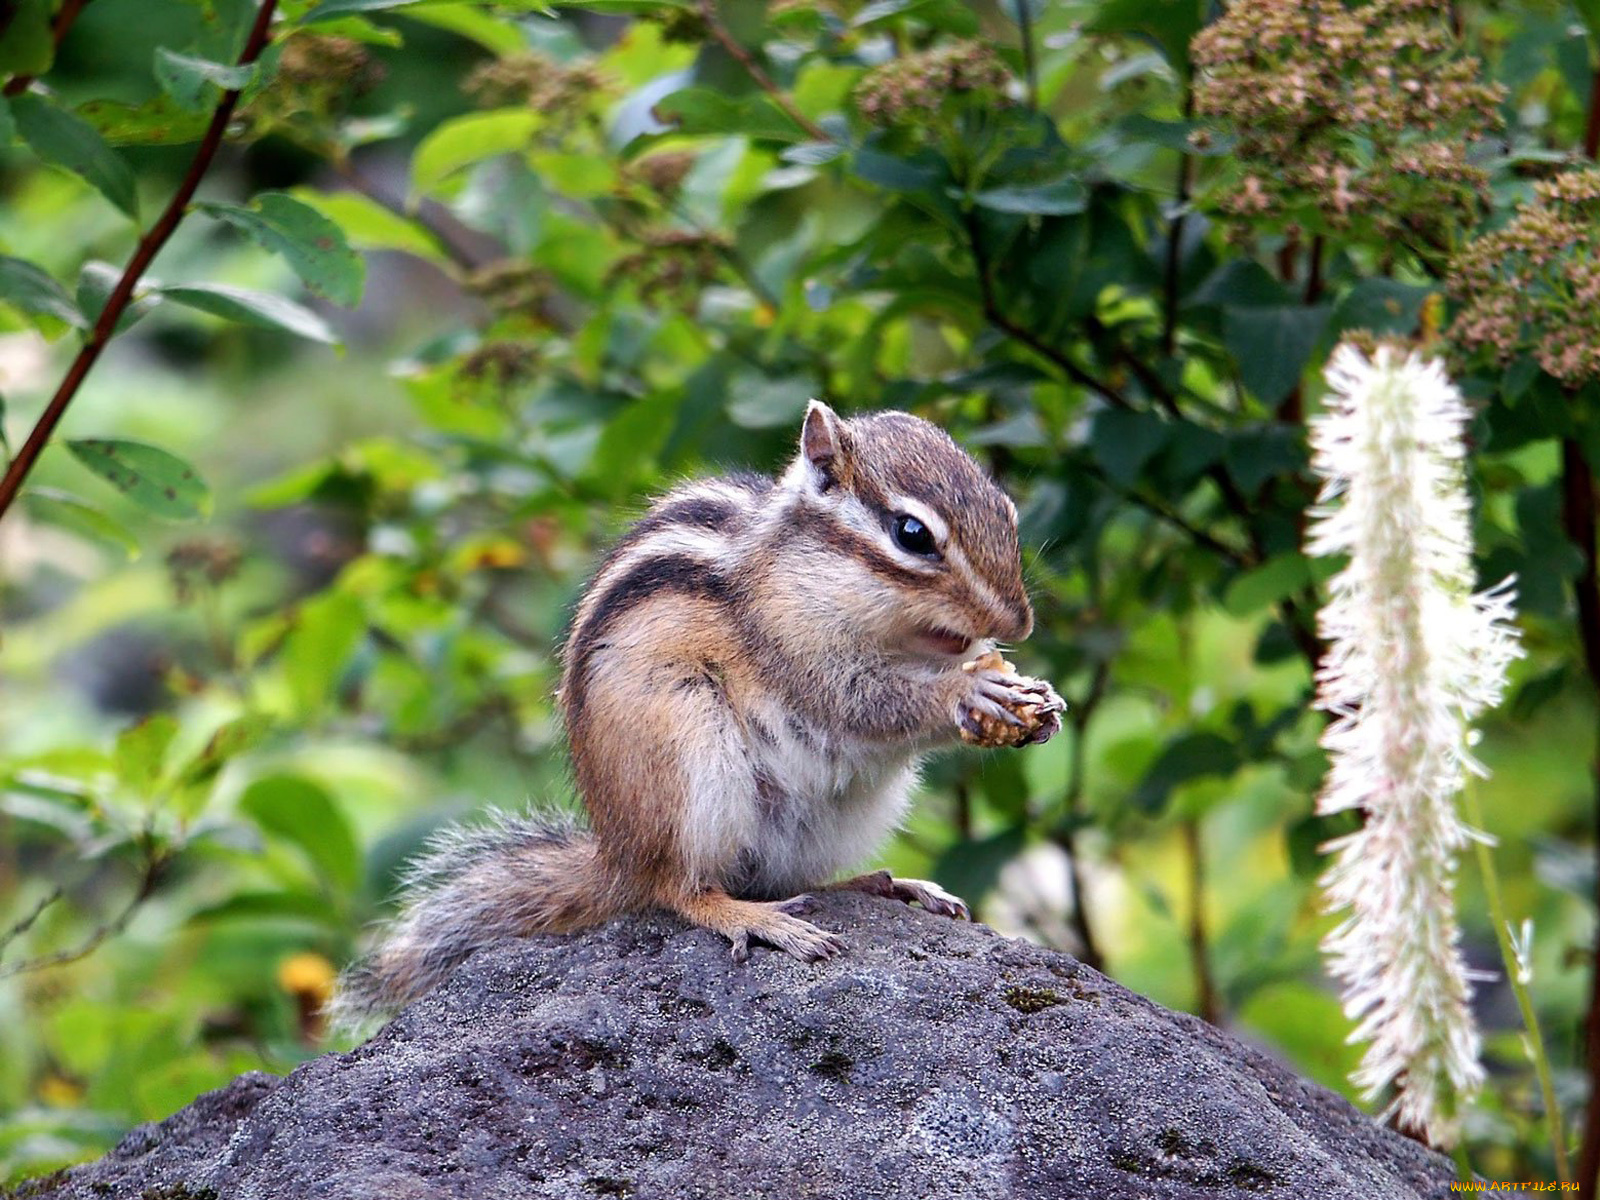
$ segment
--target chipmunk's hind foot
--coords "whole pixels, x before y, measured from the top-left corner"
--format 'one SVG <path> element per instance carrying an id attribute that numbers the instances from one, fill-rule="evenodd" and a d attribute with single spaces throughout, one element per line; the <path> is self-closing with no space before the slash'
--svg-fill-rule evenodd
<path id="1" fill-rule="evenodd" d="M 752 941 L 765 944 L 803 961 L 818 961 L 836 956 L 847 948 L 843 939 L 804 920 L 793 914 L 813 911 L 817 906 L 815 899 L 807 894 L 786 900 L 766 902 L 735 899 L 720 891 L 710 891 L 675 902 L 671 907 L 695 924 L 714 930 L 730 940 L 734 962 L 748 961 Z"/>
<path id="2" fill-rule="evenodd" d="M 971 920 L 970 908 L 961 898 L 949 892 L 935 882 L 895 877 L 887 870 L 880 870 L 828 885 L 830 890 L 852 890 L 901 901 L 908 904 L 915 903 L 932 913 L 957 919 Z"/>

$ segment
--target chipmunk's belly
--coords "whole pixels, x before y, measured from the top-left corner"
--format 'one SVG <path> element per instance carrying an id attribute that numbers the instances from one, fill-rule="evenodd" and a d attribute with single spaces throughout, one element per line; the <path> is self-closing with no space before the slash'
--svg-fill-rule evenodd
<path id="1" fill-rule="evenodd" d="M 916 778 L 917 762 L 912 752 L 841 741 L 792 717 L 757 724 L 745 747 L 752 774 L 755 809 L 749 838 L 739 858 L 729 889 L 744 895 L 780 898 L 823 885 L 847 869 L 869 862 L 903 819 Z"/>

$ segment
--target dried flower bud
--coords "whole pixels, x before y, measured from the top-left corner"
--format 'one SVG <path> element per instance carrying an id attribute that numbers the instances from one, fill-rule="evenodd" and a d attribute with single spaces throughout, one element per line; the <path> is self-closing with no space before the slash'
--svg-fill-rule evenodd
<path id="1" fill-rule="evenodd" d="M 194 538 L 179 543 L 170 550 L 166 559 L 169 576 L 178 604 L 189 604 L 201 585 L 215 587 L 235 577 L 242 563 L 242 550 L 232 541 L 213 538 Z"/>
<path id="2" fill-rule="evenodd" d="M 463 90 L 485 108 L 524 105 L 542 112 L 554 125 L 568 124 L 587 113 L 593 96 L 606 90 L 604 76 L 588 64 L 566 65 L 536 51 L 496 59 L 479 67 L 465 79 Z"/>
<path id="3" fill-rule="evenodd" d="M 1446 289 L 1461 305 L 1448 334 L 1459 350 L 1484 352 L 1502 364 L 1523 353 L 1532 353 L 1542 369 L 1571 389 L 1600 378 L 1600 168 L 1571 171 L 1536 185 L 1534 201 L 1520 206 L 1511 222 L 1470 242 L 1451 262 Z"/>
<path id="4" fill-rule="evenodd" d="M 683 180 L 696 163 L 697 155 L 691 152 L 663 152 L 638 160 L 632 167 L 647 188 L 664 198 L 669 198 L 675 195 L 681 187 Z"/>
<path id="5" fill-rule="evenodd" d="M 1003 93 L 1011 75 L 991 47 L 978 42 L 960 41 L 919 53 L 904 56 L 868 72 L 854 90 L 857 109 L 868 122 L 883 126 L 922 124 L 937 114 L 949 99 L 969 93 L 989 93 L 996 104 L 1004 101 Z"/>
<path id="6" fill-rule="evenodd" d="M 479 268 L 468 278 L 466 285 L 469 291 L 499 313 L 524 315 L 542 320 L 547 303 L 557 290 L 557 285 L 549 272 L 524 260 L 514 259 L 501 259 Z"/>
<path id="7" fill-rule="evenodd" d="M 663 295 L 670 297 L 687 306 L 699 292 L 722 274 L 730 245 L 721 235 L 697 231 L 668 230 L 645 233 L 641 238 L 643 249 L 616 260 L 608 272 L 607 284 L 631 283 L 638 288 L 641 299 L 648 303 Z"/>
<path id="8" fill-rule="evenodd" d="M 1316 230 L 1356 231 L 1382 240 L 1416 234 L 1439 239 L 1448 228 L 1469 224 L 1487 198 L 1487 175 L 1467 161 L 1464 144 L 1497 130 L 1502 89 L 1479 82 L 1479 62 L 1463 54 L 1435 5 L 1423 0 L 1371 0 L 1350 6 L 1297 0 L 1236 0 L 1223 17 L 1194 39 L 1193 55 L 1200 72 L 1195 93 L 1196 111 L 1235 135 L 1241 178 L 1221 194 L 1223 211 L 1252 221 L 1300 222 Z"/>

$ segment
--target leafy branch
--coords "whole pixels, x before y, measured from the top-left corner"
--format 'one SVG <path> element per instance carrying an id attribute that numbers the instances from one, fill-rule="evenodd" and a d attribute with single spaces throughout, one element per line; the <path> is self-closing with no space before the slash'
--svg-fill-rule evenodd
<path id="1" fill-rule="evenodd" d="M 141 239 L 57 389 L 0 480 L 0 518 L 17 498 L 24 482 L 89 373 L 114 334 L 143 274 L 186 216 L 192 198 L 220 148 L 241 94 L 240 87 L 224 91 L 181 183 L 162 213 Z M 236 65 L 247 68 L 255 63 L 270 41 L 270 28 L 277 0 L 263 0 Z"/>

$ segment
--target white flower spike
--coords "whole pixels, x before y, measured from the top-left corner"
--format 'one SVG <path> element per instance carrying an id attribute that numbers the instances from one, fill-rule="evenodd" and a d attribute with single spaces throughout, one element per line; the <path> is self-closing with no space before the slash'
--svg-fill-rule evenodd
<path id="1" fill-rule="evenodd" d="M 1327 909 L 1347 914 L 1323 942 L 1332 975 L 1344 984 L 1344 1012 L 1358 1022 L 1349 1040 L 1370 1042 L 1353 1080 L 1370 1099 L 1394 1083 L 1399 1121 L 1441 1147 L 1454 1141 L 1459 1104 L 1481 1085 L 1480 1040 L 1468 1006 L 1471 990 L 1459 949 L 1453 893 L 1456 858 L 1470 835 L 1453 804 L 1469 773 L 1485 773 L 1471 753 L 1471 722 L 1502 697 L 1507 666 L 1519 653 L 1509 580 L 1485 592 L 1473 593 L 1471 510 L 1464 484 L 1464 432 L 1470 413 L 1439 363 L 1380 347 L 1371 361 L 1350 345 L 1339 346 L 1326 369 L 1327 411 L 1311 421 L 1312 467 L 1324 483 L 1307 537 L 1310 555 L 1349 555 L 1348 565 L 1334 576 L 1318 624 L 1329 649 L 1317 673 L 1318 706 L 1334 716 L 1322 739 L 1331 759 L 1317 809 L 1325 814 L 1354 809 L 1365 813 L 1362 829 L 1327 846 L 1335 859 L 1323 879 Z"/>

